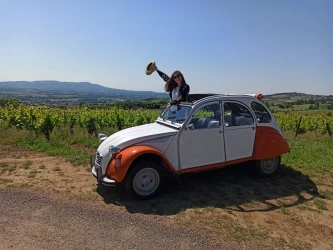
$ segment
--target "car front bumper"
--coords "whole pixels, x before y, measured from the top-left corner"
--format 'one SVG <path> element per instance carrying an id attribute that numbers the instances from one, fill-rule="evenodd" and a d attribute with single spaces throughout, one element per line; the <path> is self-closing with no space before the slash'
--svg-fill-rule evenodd
<path id="1" fill-rule="evenodd" d="M 105 176 L 103 176 L 101 167 L 99 166 L 95 166 L 95 164 L 93 161 L 91 164 L 92 174 L 97 180 L 98 184 L 102 184 L 106 186 L 115 186 L 116 182 L 114 180 L 110 179 Z"/>

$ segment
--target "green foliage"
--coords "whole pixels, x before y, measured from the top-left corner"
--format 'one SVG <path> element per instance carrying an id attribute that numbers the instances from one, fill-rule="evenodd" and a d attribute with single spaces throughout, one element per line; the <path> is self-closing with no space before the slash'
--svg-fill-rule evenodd
<path id="1" fill-rule="evenodd" d="M 12 99 L 0 98 L 0 107 L 4 107 L 10 105 L 18 106 L 19 105 L 23 102 L 20 101 L 15 99 Z"/>
<path id="2" fill-rule="evenodd" d="M 54 128 L 58 128 L 60 126 L 66 126 L 70 129 L 72 129 L 76 126 L 87 129 L 87 131 L 91 129 L 91 121 L 94 120 L 96 127 L 100 129 L 109 128 L 114 128 L 121 129 L 153 122 L 161 112 L 160 110 L 130 109 L 124 109 L 116 107 L 102 108 L 95 109 L 95 108 L 85 106 L 74 108 L 51 108 L 44 106 L 28 106 L 22 105 L 16 106 L 11 104 L 5 107 L 0 107 L 0 124 L 4 127 L 16 127 L 17 129 L 34 131 L 38 134 L 44 134 L 47 139 Z"/>
<path id="3" fill-rule="evenodd" d="M 313 104 L 311 104 L 308 109 L 311 110 L 318 110 L 320 105 L 319 106 L 319 102 Z"/>
<path id="4" fill-rule="evenodd" d="M 93 106 L 96 108 L 111 108 L 130 109 L 140 109 L 138 108 L 147 109 L 160 109 L 161 106 L 165 106 L 167 104 L 168 100 L 168 99 L 162 100 L 164 99 L 155 99 L 157 100 L 151 99 L 148 99 L 144 100 L 133 100 L 113 102 L 95 105 Z"/>
<path id="5" fill-rule="evenodd" d="M 72 108 L 50 108 L 46 106 L 27 106 L 16 103 L 10 103 L 0 108 L 0 125 L 3 127 L 16 127 L 17 129 L 35 131 L 36 134 L 44 134 L 48 140 L 51 133 L 55 128 L 66 127 L 72 131 L 74 127 L 84 128 L 88 131 L 91 129 L 93 119 L 97 130 L 102 131 L 106 129 L 112 128 L 120 130 L 125 128 L 144 124 L 154 122 L 162 110 L 151 110 L 139 108 L 137 109 L 125 109 L 118 107 L 109 107 L 97 108 L 85 106 Z M 300 127 L 300 132 L 313 131 L 323 134 L 327 133 L 329 127 L 333 131 L 333 116 L 328 112 L 318 110 L 317 115 L 302 115 L 302 121 Z M 285 112 L 275 112 L 274 114 L 278 123 L 283 131 L 296 131 L 296 125 L 301 115 L 291 111 Z"/>
<path id="6" fill-rule="evenodd" d="M 322 134 L 326 134 L 328 132 L 327 129 L 327 124 L 332 130 L 333 126 L 333 117 L 328 115 L 327 113 L 321 112 L 315 115 L 302 115 L 302 120 L 300 126 L 300 130 L 301 132 L 312 131 L 318 132 Z M 287 130 L 295 131 L 296 129 L 297 123 L 300 118 L 300 115 L 295 112 L 287 111 L 289 112 L 279 112 L 274 114 L 275 118 L 276 118 L 278 123 L 283 131 L 289 131 Z"/>

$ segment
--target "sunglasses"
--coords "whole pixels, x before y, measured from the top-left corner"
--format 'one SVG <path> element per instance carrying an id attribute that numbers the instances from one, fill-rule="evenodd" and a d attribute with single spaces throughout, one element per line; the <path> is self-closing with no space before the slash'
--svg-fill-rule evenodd
<path id="1" fill-rule="evenodd" d="M 174 79 L 176 79 L 180 77 L 182 76 L 180 75 L 176 75 L 175 74 Z"/>

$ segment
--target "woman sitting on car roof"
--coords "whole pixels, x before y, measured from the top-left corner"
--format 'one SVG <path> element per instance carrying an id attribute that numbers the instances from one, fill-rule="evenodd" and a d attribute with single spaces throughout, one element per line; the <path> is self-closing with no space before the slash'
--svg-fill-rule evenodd
<path id="1" fill-rule="evenodd" d="M 188 95 L 190 91 L 190 87 L 189 86 L 186 82 L 181 72 L 177 70 L 171 75 L 171 78 L 164 73 L 159 70 L 158 69 L 156 65 L 154 64 L 155 69 L 162 79 L 166 82 L 164 88 L 166 92 L 169 92 L 169 95 L 172 101 L 168 104 L 167 109 L 169 109 L 171 105 L 174 105 L 179 103 L 182 101 L 186 101 Z"/>

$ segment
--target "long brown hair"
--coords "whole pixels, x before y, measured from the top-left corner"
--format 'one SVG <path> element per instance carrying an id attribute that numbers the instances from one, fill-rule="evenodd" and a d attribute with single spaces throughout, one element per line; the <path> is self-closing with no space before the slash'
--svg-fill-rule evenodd
<path id="1" fill-rule="evenodd" d="M 172 91 L 172 90 L 178 86 L 177 82 L 174 79 L 174 77 L 177 73 L 181 75 L 182 79 L 182 83 L 180 84 L 186 84 L 186 82 L 182 73 L 178 70 L 176 70 L 171 76 L 171 77 L 166 83 L 164 87 L 165 91 L 168 92 Z"/>

